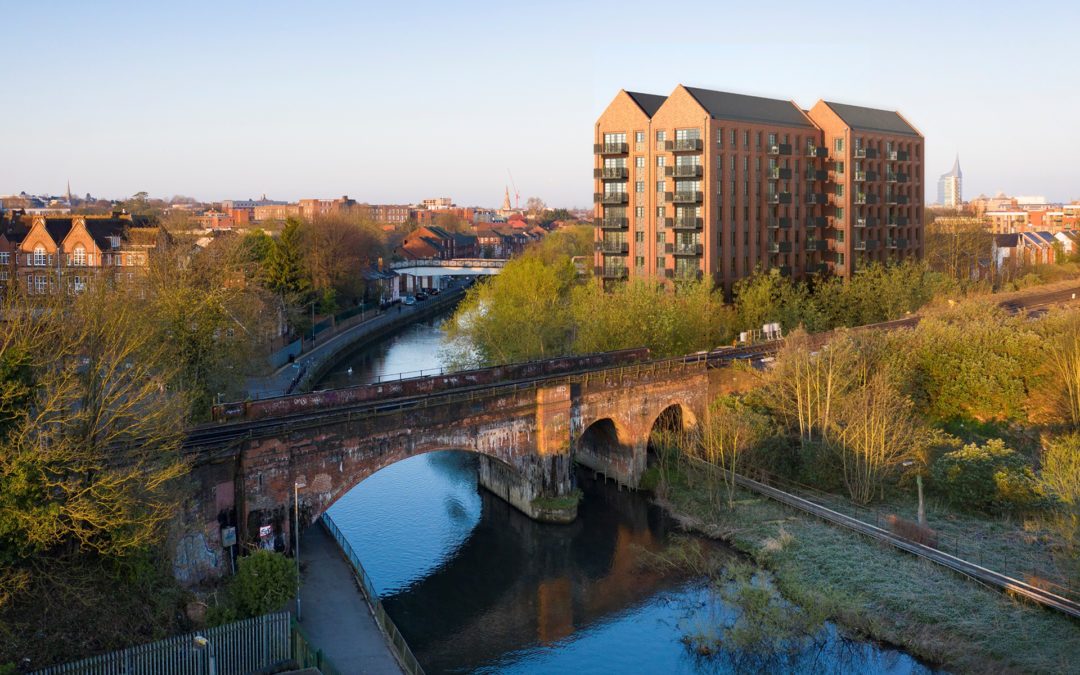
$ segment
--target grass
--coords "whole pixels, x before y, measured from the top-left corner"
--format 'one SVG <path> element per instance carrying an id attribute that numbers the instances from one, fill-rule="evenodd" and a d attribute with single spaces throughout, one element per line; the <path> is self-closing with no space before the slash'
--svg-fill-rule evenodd
<path id="1" fill-rule="evenodd" d="M 1064 616 L 982 586 L 948 570 L 789 509 L 772 501 L 740 489 L 734 510 L 713 505 L 705 477 L 688 468 L 672 476 L 662 503 L 689 527 L 704 534 L 725 540 L 774 573 L 778 589 L 790 600 L 804 606 L 826 606 L 829 617 L 850 631 L 899 646 L 927 661 L 962 672 L 1074 672 L 1080 655 L 1080 624 Z"/>
<path id="2" fill-rule="evenodd" d="M 582 496 L 581 490 L 575 490 L 568 495 L 557 497 L 540 497 L 535 499 L 531 502 L 534 507 L 543 510 L 553 511 L 570 509 L 577 506 Z"/>

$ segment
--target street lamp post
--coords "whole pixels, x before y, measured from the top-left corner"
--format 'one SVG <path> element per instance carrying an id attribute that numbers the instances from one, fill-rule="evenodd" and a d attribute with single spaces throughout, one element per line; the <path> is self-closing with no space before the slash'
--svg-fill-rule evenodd
<path id="1" fill-rule="evenodd" d="M 300 525 L 299 516 L 298 489 L 306 487 L 306 483 L 298 479 L 294 484 L 294 553 L 296 568 L 296 617 L 299 622 L 301 618 L 300 579 L 300 559 L 299 536 Z"/>

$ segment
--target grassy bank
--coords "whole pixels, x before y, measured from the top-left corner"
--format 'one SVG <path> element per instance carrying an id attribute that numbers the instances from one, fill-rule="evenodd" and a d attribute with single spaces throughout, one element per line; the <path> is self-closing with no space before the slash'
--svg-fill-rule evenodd
<path id="1" fill-rule="evenodd" d="M 707 479 L 695 469 L 685 467 L 668 475 L 664 498 L 657 500 L 688 528 L 711 537 L 723 539 L 774 573 L 778 588 L 790 600 L 805 606 L 824 607 L 830 618 L 855 633 L 900 646 L 916 656 L 949 669 L 967 672 L 1074 672 L 1080 655 L 1080 622 L 988 589 L 938 566 L 803 515 L 763 497 L 739 490 L 734 509 L 715 505 Z"/>

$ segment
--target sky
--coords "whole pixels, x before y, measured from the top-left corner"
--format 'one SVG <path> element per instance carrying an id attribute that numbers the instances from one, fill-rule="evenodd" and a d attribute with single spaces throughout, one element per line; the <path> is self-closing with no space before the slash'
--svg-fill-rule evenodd
<path id="1" fill-rule="evenodd" d="M 1080 91 L 1074 43 L 1080 2 L 1022 2 L 755 2 L 532 1 L 289 2 L 232 0 L 169 2 L 65 2 L 0 0 L 0 193 L 62 193 L 69 179 L 74 193 L 119 199 L 143 190 L 156 197 L 192 196 L 203 200 L 348 196 L 368 203 L 411 203 L 446 195 L 460 205 L 498 206 L 506 187 L 558 207 L 591 207 L 593 123 L 620 89 L 667 95 L 679 84 L 794 100 L 806 109 L 821 99 L 899 110 L 926 136 L 926 198 L 935 199 L 937 179 L 960 153 L 966 199 L 981 193 L 1040 194 L 1057 201 L 1080 197 Z"/>

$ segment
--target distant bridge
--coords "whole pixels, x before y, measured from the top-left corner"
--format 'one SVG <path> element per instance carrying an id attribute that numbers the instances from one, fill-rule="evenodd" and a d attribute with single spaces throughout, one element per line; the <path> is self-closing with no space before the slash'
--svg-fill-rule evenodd
<path id="1" fill-rule="evenodd" d="M 394 262 L 389 267 L 400 274 L 406 274 L 416 276 L 467 276 L 490 275 L 498 274 L 508 261 L 504 259 L 461 258 L 457 259 L 424 259 Z"/>

